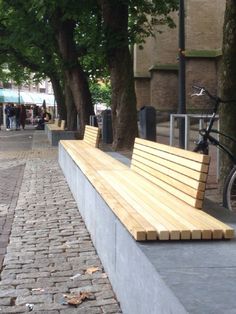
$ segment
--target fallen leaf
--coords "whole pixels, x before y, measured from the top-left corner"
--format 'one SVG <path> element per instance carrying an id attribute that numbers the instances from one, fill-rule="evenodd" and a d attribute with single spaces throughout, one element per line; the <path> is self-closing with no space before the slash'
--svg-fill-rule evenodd
<path id="1" fill-rule="evenodd" d="M 90 275 L 94 273 L 95 272 L 99 271 L 99 267 L 91 267 L 87 269 L 85 273 L 87 274 L 91 274 Z"/>
<path id="2" fill-rule="evenodd" d="M 82 303 L 84 300 L 89 299 L 92 297 L 92 294 L 88 292 L 81 292 L 78 294 L 64 295 L 64 296 L 67 300 L 67 304 L 71 305 L 75 305 L 76 306 Z"/>

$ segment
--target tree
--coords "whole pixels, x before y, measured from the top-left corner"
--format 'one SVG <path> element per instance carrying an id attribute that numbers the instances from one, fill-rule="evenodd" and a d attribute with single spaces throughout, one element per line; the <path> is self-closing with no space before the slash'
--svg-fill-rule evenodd
<path id="1" fill-rule="evenodd" d="M 130 43 L 135 42 L 142 42 L 144 37 L 152 34 L 152 25 L 150 17 L 155 16 L 155 24 L 169 23 L 170 26 L 172 20 L 167 16 L 172 10 L 177 9 L 178 1 L 149 1 L 141 0 L 137 1 L 119 0 L 97 0 L 103 19 L 103 23 L 105 38 L 105 47 L 111 79 L 112 95 L 111 103 L 112 107 L 113 137 L 113 146 L 114 150 L 127 149 L 133 148 L 134 139 L 138 133 L 137 123 L 136 100 L 134 85 L 133 66 L 131 55 L 129 48 Z M 161 19 L 156 16 L 161 14 Z"/>
<path id="2" fill-rule="evenodd" d="M 52 39 L 50 29 L 43 27 L 45 26 L 43 22 L 37 20 L 35 12 L 28 12 L 28 7 L 24 1 L 18 1 L 17 3 L 13 1 L 1 1 L 0 5 L 1 7 L 1 22 L 0 26 L 1 34 L 0 40 L 1 46 L 0 50 L 4 56 L 2 63 L 8 63 L 10 70 L 10 74 L 13 79 L 20 84 L 24 79 L 19 69 L 28 69 L 32 71 L 28 75 L 32 78 L 32 72 L 35 72 L 33 80 L 39 81 L 47 77 L 51 80 L 58 106 L 58 111 L 62 119 L 66 119 L 66 115 L 65 100 L 63 91 L 60 64 L 57 56 L 55 52 L 55 47 Z M 16 76 L 18 72 L 21 77 L 21 81 L 17 80 Z"/>
<path id="3" fill-rule="evenodd" d="M 220 85 L 221 95 L 222 99 L 228 99 L 226 100 L 234 99 L 236 100 L 236 61 L 235 57 L 236 53 L 236 18 L 235 20 L 236 12 L 236 2 L 232 0 L 226 0 L 226 6 L 223 31 L 223 54 L 222 61 L 221 78 Z M 236 101 L 234 103 L 225 105 L 221 105 L 220 114 L 220 131 L 230 136 L 235 138 L 236 130 L 236 126 L 235 122 L 236 118 Z M 220 156 L 220 182 L 221 188 L 223 185 L 223 181 L 231 166 L 231 164 L 227 156 L 223 152 Z M 224 145 L 228 146 L 236 156 L 236 145 L 226 139 L 222 136 L 220 140 Z"/>

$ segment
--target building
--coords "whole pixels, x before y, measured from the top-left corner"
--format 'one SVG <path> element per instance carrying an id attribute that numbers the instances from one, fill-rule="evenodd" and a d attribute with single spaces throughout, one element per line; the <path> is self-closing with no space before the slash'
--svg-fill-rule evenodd
<path id="1" fill-rule="evenodd" d="M 206 104 L 202 104 L 202 100 L 197 97 L 191 99 L 192 85 L 197 84 L 205 86 L 213 93 L 217 93 L 218 76 L 222 50 L 223 24 L 224 20 L 225 0 L 189 0 L 185 2 L 185 35 L 186 77 L 186 106 L 188 112 L 201 112 L 206 109 Z M 177 13 L 172 15 L 177 27 L 174 30 L 167 27 L 162 27 L 162 33 L 155 32 L 155 37 L 148 38 L 142 49 L 136 44 L 134 51 L 134 70 L 138 109 L 145 105 L 150 105 L 156 108 L 160 112 L 176 112 L 178 105 L 178 15 Z"/>

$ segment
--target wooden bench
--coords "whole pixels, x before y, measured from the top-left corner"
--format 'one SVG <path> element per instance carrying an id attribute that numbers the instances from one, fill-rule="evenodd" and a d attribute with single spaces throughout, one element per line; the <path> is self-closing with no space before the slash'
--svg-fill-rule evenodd
<path id="1" fill-rule="evenodd" d="M 65 140 L 63 139 L 72 140 L 78 138 L 78 133 L 75 129 L 75 131 L 70 131 L 65 129 L 66 121 L 64 120 L 59 121 L 59 119 L 55 119 L 54 123 L 46 123 L 45 126 L 45 132 L 51 145 L 53 146 L 57 146 L 60 140 Z"/>
<path id="2" fill-rule="evenodd" d="M 202 210 L 204 196 L 209 165 L 209 157 L 177 148 L 136 138 L 130 168 L 97 148 L 94 141 L 87 143 L 86 139 L 93 136 L 88 133 L 89 129 L 86 128 L 84 141 L 60 141 L 61 147 L 73 160 L 93 187 L 134 238 L 139 241 L 150 240 L 192 240 L 229 239 L 234 236 L 234 230 L 227 225 L 211 216 Z"/>
<path id="3" fill-rule="evenodd" d="M 55 123 L 51 123 L 47 124 L 47 128 L 52 131 L 53 129 L 53 131 L 60 130 L 65 130 L 65 125 L 66 121 L 64 120 L 55 119 L 54 122 Z"/>

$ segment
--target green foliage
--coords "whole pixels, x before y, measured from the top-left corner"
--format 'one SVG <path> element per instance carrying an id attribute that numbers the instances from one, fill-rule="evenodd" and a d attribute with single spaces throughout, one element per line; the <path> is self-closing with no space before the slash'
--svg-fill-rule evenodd
<path id="1" fill-rule="evenodd" d="M 158 31 L 158 26 L 165 24 L 172 28 L 176 26 L 169 14 L 174 11 L 178 10 L 179 0 L 155 0 L 151 1 L 141 0 L 136 1 L 129 1 L 129 38 L 131 43 L 143 43 L 146 37 L 154 35 L 153 30 L 155 25 L 155 30 Z"/>
<path id="2" fill-rule="evenodd" d="M 12 79 L 17 80 L 28 80 L 28 69 L 35 73 L 34 79 L 38 81 L 53 73 L 63 77 L 63 70 L 61 62 L 60 56 L 56 42 L 55 33 L 51 23 L 53 17 L 57 17 L 59 11 L 61 20 L 56 22 L 62 23 L 66 20 L 70 20 L 74 22 L 76 26 L 73 36 L 80 62 L 89 79 L 95 82 L 100 78 L 104 79 L 108 77 L 107 63 L 105 50 L 106 46 L 101 10 L 98 5 L 99 1 L 93 0 L 27 0 L 0 0 L 0 64 L 8 63 L 11 72 L 6 75 L 4 73 L 0 74 L 3 80 L 12 75 Z M 175 26 L 169 14 L 178 8 L 178 0 L 155 0 L 151 1 L 147 0 L 113 0 L 109 2 L 114 6 L 120 3 L 129 10 L 128 35 L 128 39 L 129 43 L 142 43 L 146 37 L 153 34 L 153 28 L 165 23 L 171 27 Z M 114 44 L 119 46 L 124 37 L 121 34 L 119 39 L 112 34 Z"/>
<path id="3" fill-rule="evenodd" d="M 90 90 L 92 95 L 93 103 L 95 104 L 100 103 L 104 103 L 109 107 L 111 104 L 111 87 L 109 83 L 104 83 L 90 82 Z"/>

